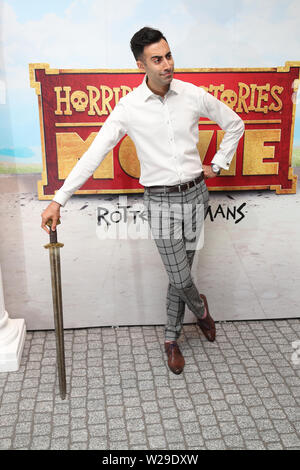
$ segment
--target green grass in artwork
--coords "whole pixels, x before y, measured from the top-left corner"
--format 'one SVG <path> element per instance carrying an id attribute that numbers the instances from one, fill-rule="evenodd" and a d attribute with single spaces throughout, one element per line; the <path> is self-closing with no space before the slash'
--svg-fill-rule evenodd
<path id="1" fill-rule="evenodd" d="M 298 146 L 293 148 L 292 162 L 292 166 L 295 167 L 296 167 L 300 166 L 300 146 Z"/>
<path id="2" fill-rule="evenodd" d="M 0 162 L 0 174 L 14 174 L 41 173 L 42 171 L 42 166 L 40 163 L 24 165 L 12 165 L 11 163 L 5 162 Z"/>

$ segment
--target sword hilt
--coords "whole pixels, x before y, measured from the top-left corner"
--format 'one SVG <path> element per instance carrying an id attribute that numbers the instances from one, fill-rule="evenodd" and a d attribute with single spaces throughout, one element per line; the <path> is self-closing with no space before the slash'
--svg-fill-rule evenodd
<path id="1" fill-rule="evenodd" d="M 50 229 L 50 243 L 57 243 L 57 233 L 56 228 L 54 231 L 51 229 L 53 221 L 51 220 L 53 219 L 49 219 L 46 223 L 46 224 Z M 57 225 L 59 225 L 61 223 L 59 218 L 57 221 Z"/>
<path id="2" fill-rule="evenodd" d="M 46 245 L 44 245 L 45 248 L 49 248 L 54 246 L 58 247 L 62 247 L 64 246 L 63 244 L 58 242 L 57 239 L 57 233 L 56 229 L 54 230 L 51 229 L 53 221 L 51 220 L 53 219 L 49 219 L 46 223 L 46 224 L 50 229 L 50 243 Z M 58 225 L 61 224 L 60 219 L 58 219 L 56 224 Z"/>

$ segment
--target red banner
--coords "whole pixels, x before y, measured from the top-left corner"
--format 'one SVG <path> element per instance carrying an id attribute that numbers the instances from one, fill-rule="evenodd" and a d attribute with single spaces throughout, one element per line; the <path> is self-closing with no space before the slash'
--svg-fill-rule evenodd
<path id="1" fill-rule="evenodd" d="M 300 62 L 287 62 L 284 67 L 251 69 L 176 69 L 174 77 L 194 84 L 205 89 L 233 109 L 245 122 L 245 133 L 240 141 L 228 171 L 222 170 L 219 177 L 206 181 L 209 190 L 272 189 L 278 194 L 296 193 L 297 179 L 291 166 L 296 103 L 295 97 L 299 84 L 299 72 Z M 87 149 L 120 98 L 141 84 L 144 75 L 135 70 L 77 70 L 51 69 L 48 64 L 29 64 L 31 86 L 35 89 L 38 96 L 43 162 L 42 180 L 38 182 L 38 199 L 52 199 L 55 191 L 59 189 L 75 164 Z M 143 187 L 139 183 L 140 168 L 134 144 L 126 135 L 105 158 L 98 168 L 76 194 L 143 192 Z M 215 122 L 202 118 L 199 122 L 199 156 L 204 164 L 209 164 L 218 149 L 224 133 Z"/>

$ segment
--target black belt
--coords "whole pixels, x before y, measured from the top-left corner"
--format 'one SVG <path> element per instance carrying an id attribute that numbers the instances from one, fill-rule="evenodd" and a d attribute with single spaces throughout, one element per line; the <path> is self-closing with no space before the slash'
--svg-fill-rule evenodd
<path id="1" fill-rule="evenodd" d="M 199 177 L 196 178 L 188 182 L 172 186 L 153 186 L 145 187 L 146 190 L 151 193 L 157 193 L 161 192 L 165 193 L 174 192 L 181 192 L 191 188 L 199 183 L 203 180 L 204 180 L 204 176 L 203 172 L 202 172 Z"/>

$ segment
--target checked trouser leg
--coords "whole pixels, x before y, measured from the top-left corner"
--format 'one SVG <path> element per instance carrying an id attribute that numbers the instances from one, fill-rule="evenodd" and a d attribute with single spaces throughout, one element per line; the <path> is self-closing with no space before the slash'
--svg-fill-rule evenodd
<path id="1" fill-rule="evenodd" d="M 182 327 L 185 305 L 185 303 L 198 319 L 202 318 L 205 312 L 204 307 L 204 303 L 194 283 L 191 273 L 191 269 L 195 253 L 195 250 L 187 250 L 187 244 L 192 232 L 186 229 L 190 224 L 177 214 L 172 214 L 170 221 L 168 236 L 165 235 L 159 226 L 159 211 L 163 206 L 176 204 L 181 208 L 185 203 L 192 204 L 193 210 L 197 211 L 196 203 L 204 205 L 207 209 L 208 197 L 207 189 L 204 182 L 197 186 L 181 194 L 171 193 L 155 195 L 147 194 L 144 195 L 144 203 L 148 211 L 148 221 L 153 232 L 153 237 L 159 251 L 162 260 L 169 278 L 169 282 L 167 294 L 167 321 L 165 329 L 165 336 L 167 340 L 175 340 L 179 337 Z M 202 226 L 198 224 L 196 236 L 194 232 L 192 235 L 198 237 Z M 151 208 L 151 202 L 156 205 L 155 209 Z M 163 215 L 162 220 L 166 219 Z"/>
<path id="2" fill-rule="evenodd" d="M 167 308 L 167 323 L 165 327 L 165 340 L 176 340 L 180 335 L 182 327 L 184 317 L 185 309 L 185 302 L 182 298 L 178 293 L 176 288 L 169 282 L 167 293 L 167 300 L 166 304 Z M 195 250 L 190 250 L 186 252 L 190 268 L 192 268 L 192 264 L 194 259 Z"/>

